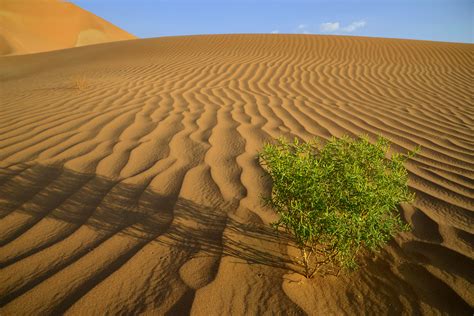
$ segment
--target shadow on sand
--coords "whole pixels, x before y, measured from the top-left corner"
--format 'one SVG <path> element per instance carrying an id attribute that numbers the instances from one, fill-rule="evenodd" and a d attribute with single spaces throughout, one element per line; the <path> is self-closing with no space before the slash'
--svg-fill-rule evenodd
<path id="1" fill-rule="evenodd" d="M 176 196 L 161 196 L 145 186 L 136 186 L 115 181 L 95 175 L 79 173 L 56 166 L 29 165 L 17 165 L 15 170 L 0 169 L 0 218 L 4 218 L 15 212 L 27 213 L 29 218 L 14 228 L 3 231 L 0 240 L 1 247 L 16 239 L 46 217 L 66 222 L 77 228 L 83 225 L 87 225 L 107 235 L 119 232 L 133 237 L 150 241 L 166 232 L 168 239 L 173 241 L 172 246 L 182 246 L 191 251 L 203 251 L 210 254 L 227 255 L 239 258 L 251 263 L 258 263 L 280 268 L 288 268 L 286 263 L 290 263 L 285 254 L 271 253 L 263 249 L 222 237 L 223 230 L 248 238 L 279 244 L 290 242 L 291 237 L 285 233 L 277 232 L 269 226 L 254 222 L 243 223 L 236 220 L 228 213 L 236 207 L 230 203 L 215 207 L 204 206 Z M 17 260 L 30 255 L 67 237 L 63 235 L 22 255 Z M 13 259 L 8 262 L 1 262 L 1 267 L 14 263 Z"/>
<path id="2" fill-rule="evenodd" d="M 0 268 L 7 268 L 56 244 L 67 239 L 84 226 L 92 228 L 98 235 L 87 249 L 82 249 L 45 273 L 6 293 L 0 297 L 1 307 L 27 292 L 62 269 L 75 262 L 115 234 L 120 234 L 133 240 L 133 246 L 114 260 L 93 279 L 68 295 L 54 311 L 59 313 L 65 311 L 95 286 L 122 266 L 147 244 L 153 242 L 180 249 L 188 259 L 194 256 L 207 256 L 217 258 L 228 256 L 238 259 L 236 263 L 257 264 L 274 268 L 280 278 L 286 273 L 300 269 L 288 256 L 286 246 L 292 243 L 289 235 L 277 232 L 258 220 L 243 220 L 233 215 L 238 203 L 230 203 L 212 206 L 203 206 L 175 195 L 165 196 L 156 193 L 146 186 L 130 185 L 95 175 L 78 173 L 59 166 L 51 166 L 23 164 L 0 169 L 0 247 L 7 246 L 40 224 L 43 219 L 52 219 L 63 225 L 55 234 L 0 260 Z M 456 293 L 433 278 L 419 265 L 405 262 L 398 269 L 408 283 L 400 283 L 407 296 L 412 294 L 409 283 L 430 280 L 451 306 L 465 310 L 469 307 Z M 420 260 L 448 271 L 452 269 L 443 258 L 456 256 L 457 266 L 462 265 L 461 274 L 467 281 L 473 277 L 470 272 L 471 261 L 436 245 L 430 245 L 428 254 Z M 369 269 L 362 268 L 362 273 L 375 273 L 374 278 L 381 277 L 401 282 L 391 271 L 389 267 L 383 269 L 387 262 Z M 425 253 L 426 244 L 413 241 L 400 248 L 392 243 L 392 248 L 402 256 L 404 252 Z M 195 291 L 191 290 L 176 307 L 187 306 L 184 311 L 191 306 Z M 22 220 L 7 227 L 8 218 L 22 214 Z M 443 306 L 427 294 L 423 299 L 443 310 Z"/>
<path id="3" fill-rule="evenodd" d="M 213 207 L 200 205 L 177 196 L 162 196 L 143 186 L 130 185 L 95 175 L 79 173 L 56 166 L 32 165 L 23 164 L 0 169 L 0 247 L 5 247 L 26 235 L 32 229 L 39 226 L 44 219 L 57 221 L 61 227 L 53 234 L 29 247 L 15 250 L 14 254 L 0 260 L 0 268 L 7 268 L 24 259 L 34 255 L 59 243 L 70 237 L 83 226 L 87 226 L 95 230 L 97 236 L 87 249 L 82 249 L 45 273 L 0 297 L 0 306 L 6 305 L 17 297 L 22 295 L 67 266 L 77 261 L 112 236 L 119 234 L 127 237 L 135 246 L 128 250 L 113 262 L 99 275 L 69 296 L 55 311 L 60 312 L 64 311 L 91 289 L 122 266 L 147 244 L 151 242 L 160 243 L 168 247 L 174 247 L 187 254 L 188 259 L 194 256 L 207 256 L 217 258 L 228 256 L 240 259 L 235 262 L 268 266 L 281 269 L 281 275 L 295 268 L 285 251 L 284 244 L 290 242 L 290 236 L 275 231 L 269 226 L 254 222 L 240 222 L 230 215 L 237 205 L 230 203 Z M 7 225 L 8 217 L 22 215 L 22 220 L 11 227 Z"/>

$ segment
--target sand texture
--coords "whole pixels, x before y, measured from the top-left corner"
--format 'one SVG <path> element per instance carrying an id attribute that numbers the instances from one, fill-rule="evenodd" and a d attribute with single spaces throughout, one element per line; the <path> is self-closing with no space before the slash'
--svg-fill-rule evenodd
<path id="1" fill-rule="evenodd" d="M 136 37 L 93 14 L 71 3 L 58 0 L 0 0 L 0 55 L 28 54 L 100 43 L 132 39 Z"/>
<path id="2" fill-rule="evenodd" d="M 0 57 L 1 110 L 0 115 L 0 315 L 60 314 L 73 315 L 133 314 L 142 313 L 161 315 L 388 315 L 471 315 L 474 298 L 474 203 L 474 162 L 473 45 L 387 39 L 307 35 L 213 35 L 123 41 L 40 54 Z M 355 273 L 306 279 L 293 271 L 300 269 L 291 256 L 299 255 L 286 234 L 277 235 L 268 224 L 277 218 L 273 211 L 260 205 L 260 196 L 270 193 L 271 184 L 255 158 L 263 143 L 279 136 L 309 140 L 316 137 L 368 134 L 373 140 L 379 133 L 393 141 L 392 152 L 406 152 L 421 144 L 422 152 L 408 162 L 411 189 L 418 195 L 413 205 L 401 205 L 401 215 L 414 229 L 398 236 L 378 254 L 361 258 L 361 268 Z"/>

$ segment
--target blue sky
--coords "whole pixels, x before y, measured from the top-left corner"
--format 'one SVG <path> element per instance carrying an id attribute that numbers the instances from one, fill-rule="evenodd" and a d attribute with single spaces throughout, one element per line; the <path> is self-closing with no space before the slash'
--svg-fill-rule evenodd
<path id="1" fill-rule="evenodd" d="M 474 43 L 474 0 L 332 0 L 202 0 L 72 0 L 72 2 L 141 38 L 167 36 L 204 34 L 241 33 L 294 33 L 329 34 L 385 37 Z"/>

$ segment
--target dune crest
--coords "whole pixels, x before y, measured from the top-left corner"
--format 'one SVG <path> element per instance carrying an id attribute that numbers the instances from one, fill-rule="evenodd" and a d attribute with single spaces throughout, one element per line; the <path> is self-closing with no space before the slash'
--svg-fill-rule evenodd
<path id="1" fill-rule="evenodd" d="M 1 104 L 0 109 L 0 303 L 2 314 L 134 314 L 139 313 L 212 315 L 269 314 L 273 315 L 380 314 L 470 314 L 474 303 L 474 210 L 474 107 L 472 96 L 473 45 L 402 40 L 310 35 L 219 35 L 163 38 L 111 43 L 34 55 L 0 57 Z M 392 152 L 406 152 L 421 144 L 422 152 L 406 164 L 410 172 L 410 187 L 418 195 L 413 205 L 401 205 L 401 215 L 414 229 L 399 235 L 377 255 L 361 259 L 361 269 L 353 273 L 307 280 L 299 276 L 292 256 L 299 254 L 286 234 L 277 235 L 269 226 L 276 214 L 261 205 L 260 195 L 270 193 L 271 185 L 255 158 L 263 143 L 279 136 L 324 139 L 344 135 L 368 134 L 373 140 L 379 133 L 393 141 Z M 84 88 L 78 87 L 77 77 L 88 81 Z"/>
<path id="2" fill-rule="evenodd" d="M 1 0 L 0 5 L 0 55 L 28 54 L 107 42 L 132 39 L 136 37 L 93 14 L 71 3 L 58 0 Z"/>

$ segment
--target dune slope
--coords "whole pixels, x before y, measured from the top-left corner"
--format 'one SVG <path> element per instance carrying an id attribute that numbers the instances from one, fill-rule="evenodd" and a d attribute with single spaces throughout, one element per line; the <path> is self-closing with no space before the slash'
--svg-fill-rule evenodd
<path id="1" fill-rule="evenodd" d="M 0 55 L 28 54 L 107 42 L 132 39 L 136 37 L 95 15 L 69 2 L 57 0 L 1 0 L 0 5 Z"/>
<path id="2" fill-rule="evenodd" d="M 69 314 L 137 313 L 214 315 L 265 314 L 277 315 L 380 314 L 469 314 L 474 303 L 474 222 L 474 162 L 473 45 L 400 40 L 302 35 L 219 35 L 163 38 L 110 43 L 36 55 L 0 57 L 1 108 L 0 117 L 0 300 L 2 314 L 64 313 Z M 324 139 L 345 134 L 382 134 L 393 141 L 392 152 L 405 152 L 421 144 L 422 152 L 406 164 L 410 172 L 410 188 L 418 194 L 414 205 L 401 205 L 401 215 L 414 229 L 397 237 L 377 255 L 361 258 L 361 268 L 354 273 L 305 279 L 293 271 L 299 268 L 290 257 L 299 255 L 286 235 L 276 235 L 268 225 L 277 218 L 271 210 L 261 206 L 260 195 L 270 193 L 271 185 L 255 158 L 263 143 L 281 135 L 308 140 L 316 136 Z"/>

